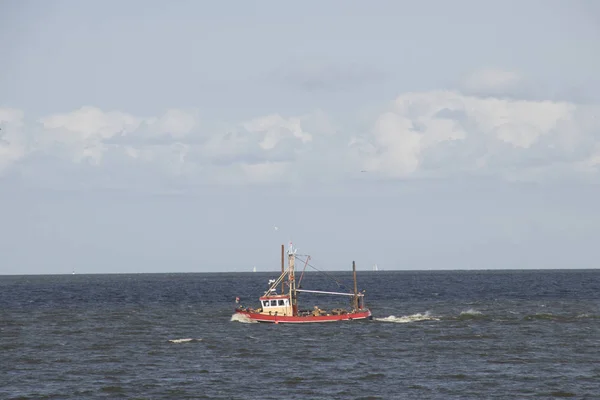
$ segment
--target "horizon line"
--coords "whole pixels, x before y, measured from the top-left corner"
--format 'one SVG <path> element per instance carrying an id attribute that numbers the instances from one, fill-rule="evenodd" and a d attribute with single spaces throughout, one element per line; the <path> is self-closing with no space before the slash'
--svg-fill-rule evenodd
<path id="1" fill-rule="evenodd" d="M 69 273 L 30 273 L 0 274 L 0 277 L 13 276 L 48 276 L 79 275 L 136 275 L 183 274 L 247 274 L 276 273 L 281 274 L 281 270 L 251 271 L 229 271 L 191 271 L 149 272 L 99 272 Z M 562 268 L 518 268 L 464 268 L 442 269 L 399 269 L 361 270 L 357 269 L 357 273 L 362 272 L 375 274 L 389 272 L 466 272 L 471 271 L 475 272 L 490 271 L 502 271 L 506 272 L 515 271 L 587 271 L 600 270 L 600 268 L 596 267 Z M 335 273 L 336 272 L 346 272 L 351 273 L 351 271 L 337 269 L 335 270 L 322 270 L 321 272 Z M 317 273 L 321 271 L 307 271 L 305 272 Z"/>

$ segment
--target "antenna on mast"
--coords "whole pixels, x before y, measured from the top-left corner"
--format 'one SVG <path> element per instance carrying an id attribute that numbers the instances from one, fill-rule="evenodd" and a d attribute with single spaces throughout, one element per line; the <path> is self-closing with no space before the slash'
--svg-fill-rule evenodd
<path id="1" fill-rule="evenodd" d="M 293 245 L 292 241 L 289 242 L 288 253 L 289 255 L 296 254 L 297 250 L 297 248 L 294 248 Z"/>

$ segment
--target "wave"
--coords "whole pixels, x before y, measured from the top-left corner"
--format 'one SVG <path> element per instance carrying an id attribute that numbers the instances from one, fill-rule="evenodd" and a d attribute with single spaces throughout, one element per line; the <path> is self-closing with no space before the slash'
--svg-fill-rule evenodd
<path id="1" fill-rule="evenodd" d="M 470 309 L 461 312 L 459 315 L 458 319 L 462 320 L 469 319 L 478 319 L 485 318 L 485 317 L 482 312 L 478 311 L 474 309 L 470 308 Z"/>
<path id="2" fill-rule="evenodd" d="M 230 321 L 232 322 L 249 323 L 258 323 L 258 322 L 251 319 L 246 316 L 246 315 L 236 313 L 234 314 L 233 314 Z"/>
<path id="3" fill-rule="evenodd" d="M 169 339 L 168 341 L 171 343 L 177 343 L 175 344 L 182 343 L 199 342 L 203 340 L 204 339 L 198 338 L 184 338 L 182 339 Z"/>
<path id="4" fill-rule="evenodd" d="M 373 320 L 382 322 L 403 323 L 407 323 L 432 320 L 438 321 L 439 318 L 430 315 L 429 310 L 423 314 L 418 313 L 411 315 L 398 317 L 391 315 L 387 317 L 381 318 L 373 318 Z"/>

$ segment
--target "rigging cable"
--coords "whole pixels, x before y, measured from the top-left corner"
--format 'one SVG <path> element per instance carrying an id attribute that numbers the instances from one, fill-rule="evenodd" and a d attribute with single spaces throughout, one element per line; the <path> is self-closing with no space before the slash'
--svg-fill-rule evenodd
<path id="1" fill-rule="evenodd" d="M 337 284 L 339 288 L 343 289 L 347 289 L 347 288 L 344 284 L 340 282 L 332 276 L 324 271 L 323 271 L 308 263 L 308 260 L 303 260 L 300 255 L 295 257 L 306 263 L 305 265 L 309 266 L 315 270 L 325 275 L 331 279 Z"/>

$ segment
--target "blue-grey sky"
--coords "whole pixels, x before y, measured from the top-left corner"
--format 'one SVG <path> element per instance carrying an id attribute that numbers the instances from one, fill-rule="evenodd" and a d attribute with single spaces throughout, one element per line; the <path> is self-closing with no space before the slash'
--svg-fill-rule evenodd
<path id="1" fill-rule="evenodd" d="M 347 269 L 353 260 L 366 270 L 376 263 L 383 269 L 598 268 L 595 246 L 600 233 L 600 4 L 591 0 L 466 1 L 256 1 L 64 1 L 0 0 L 0 274 L 38 273 L 225 271 L 278 270 L 280 245 L 292 238 L 301 252 L 311 253 L 316 265 L 325 269 Z"/>

